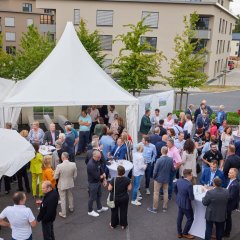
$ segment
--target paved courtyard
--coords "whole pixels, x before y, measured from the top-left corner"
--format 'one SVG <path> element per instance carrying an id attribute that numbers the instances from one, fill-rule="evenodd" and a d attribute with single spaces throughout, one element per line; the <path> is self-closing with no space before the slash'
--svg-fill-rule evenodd
<path id="1" fill-rule="evenodd" d="M 175 198 L 169 202 L 169 208 L 167 213 L 160 212 L 156 214 L 149 213 L 146 209 L 152 204 L 152 195 L 148 196 L 143 194 L 142 206 L 138 207 L 137 206 L 129 205 L 129 211 L 128 213 L 129 227 L 126 231 L 119 228 L 113 230 L 109 228 L 110 216 L 110 211 L 101 214 L 98 218 L 94 218 L 87 215 L 87 203 L 88 199 L 87 188 L 87 184 L 86 167 L 84 161 L 78 159 L 77 163 L 78 171 L 78 176 L 76 180 L 76 186 L 74 190 L 75 211 L 71 215 L 69 212 L 67 219 L 61 219 L 58 215 L 55 222 L 55 230 L 56 240 L 96 240 L 94 239 L 104 240 L 176 240 L 176 224 L 177 208 L 175 202 Z M 240 212 L 233 212 L 233 228 L 231 240 L 240 240 Z M 1 193 L 0 198 L 0 211 L 5 207 L 12 204 L 11 196 L 6 196 Z M 42 240 L 41 225 L 39 224 L 33 231 L 33 240 Z M 0 231 L 0 237 L 5 240 L 9 240 L 11 235 L 10 229 L 3 228 Z M 31 195 L 28 195 L 27 205 L 31 208 L 36 216 L 38 211 Z M 102 203 L 106 205 L 107 192 L 105 188 L 102 199 Z M 16 183 L 11 186 L 15 189 L 17 184 Z"/>

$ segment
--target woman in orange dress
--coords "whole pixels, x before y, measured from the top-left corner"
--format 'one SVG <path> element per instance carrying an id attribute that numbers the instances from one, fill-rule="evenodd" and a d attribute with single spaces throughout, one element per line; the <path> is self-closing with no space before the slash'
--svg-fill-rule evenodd
<path id="1" fill-rule="evenodd" d="M 43 181 L 46 181 L 47 180 L 51 182 L 52 186 L 52 188 L 55 188 L 56 184 L 56 180 L 54 178 L 54 170 L 53 172 L 51 161 L 52 163 L 52 156 L 48 155 L 46 155 L 45 157 L 44 155 L 43 164 Z"/>

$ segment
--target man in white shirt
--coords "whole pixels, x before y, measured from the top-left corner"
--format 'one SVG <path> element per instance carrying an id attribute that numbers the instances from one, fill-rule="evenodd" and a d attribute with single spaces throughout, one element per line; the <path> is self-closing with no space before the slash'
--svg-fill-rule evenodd
<path id="1" fill-rule="evenodd" d="M 27 208 L 25 205 L 26 199 L 26 195 L 22 192 L 16 192 L 13 196 L 13 198 L 14 206 L 9 206 L 7 207 L 1 212 L 0 217 L 0 225 L 4 226 L 9 227 L 12 229 L 12 239 L 14 240 L 18 240 L 22 239 L 27 240 L 32 240 L 32 231 L 31 227 L 35 227 L 36 225 L 36 221 L 34 216 L 30 208 Z M 8 222 L 3 219 L 7 218 Z"/>
<path id="2" fill-rule="evenodd" d="M 186 122 L 183 129 L 185 137 L 186 140 L 187 138 L 191 137 L 192 133 L 193 125 L 191 118 L 192 117 L 188 114 L 186 114 L 185 118 Z"/>
<path id="3" fill-rule="evenodd" d="M 115 116 L 113 115 L 118 114 L 115 110 L 115 106 L 114 105 L 110 105 L 108 113 L 108 125 L 110 128 L 112 121 L 113 123 L 114 117 Z"/>
<path id="4" fill-rule="evenodd" d="M 152 117 L 151 115 L 152 130 L 153 132 L 155 128 L 159 126 L 159 123 L 160 119 L 163 119 L 163 117 L 160 113 L 160 110 L 159 109 L 155 109 L 155 113 Z"/>

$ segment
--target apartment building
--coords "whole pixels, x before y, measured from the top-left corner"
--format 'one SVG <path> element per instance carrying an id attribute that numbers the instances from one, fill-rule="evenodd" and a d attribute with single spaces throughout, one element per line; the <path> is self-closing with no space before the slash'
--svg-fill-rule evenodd
<path id="1" fill-rule="evenodd" d="M 38 27 L 39 31 L 44 34 L 50 33 L 52 38 L 55 38 L 55 34 L 56 30 L 55 25 L 55 10 L 49 9 L 36 9 L 36 0 L 0 0 L 0 31 L 3 35 L 3 48 L 10 54 L 14 53 L 14 49 L 18 48 L 22 33 L 27 31 L 27 27 L 32 24 Z"/>
<path id="2" fill-rule="evenodd" d="M 233 33 L 232 37 L 231 46 L 231 52 L 230 56 L 233 57 L 240 57 L 240 33 Z"/>

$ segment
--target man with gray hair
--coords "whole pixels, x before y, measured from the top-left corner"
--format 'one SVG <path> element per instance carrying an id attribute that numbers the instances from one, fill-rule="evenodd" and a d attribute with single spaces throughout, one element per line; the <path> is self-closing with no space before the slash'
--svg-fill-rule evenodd
<path id="1" fill-rule="evenodd" d="M 59 216 L 63 217 L 61 218 L 66 218 L 66 194 L 69 202 L 69 211 L 72 212 L 74 211 L 73 196 L 71 191 L 74 186 L 74 180 L 76 179 L 77 175 L 77 170 L 76 163 L 72 162 L 69 161 L 69 155 L 67 152 L 63 152 L 61 157 L 62 161 L 62 163 L 58 165 L 57 166 L 54 174 L 54 178 L 59 180 L 58 181 L 58 190 L 60 198 L 61 204 L 61 212 L 59 212 Z"/>
<path id="2" fill-rule="evenodd" d="M 153 213 L 157 213 L 159 199 L 159 195 L 161 187 L 163 188 L 163 212 L 167 212 L 168 194 L 168 185 L 170 177 L 171 172 L 175 170 L 174 167 L 172 158 L 167 156 L 168 150 L 169 149 L 165 146 L 164 145 L 161 149 L 161 156 L 156 162 L 153 173 L 154 185 L 153 205 L 154 206 L 147 209 L 147 210 Z"/>
<path id="3" fill-rule="evenodd" d="M 156 146 L 156 143 L 162 140 L 162 137 L 158 134 L 160 134 L 160 129 L 161 128 L 157 127 L 154 129 L 154 133 L 149 136 L 150 143 Z"/>

